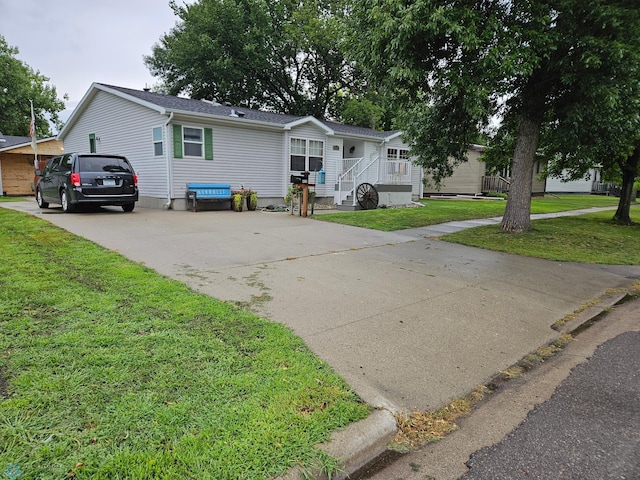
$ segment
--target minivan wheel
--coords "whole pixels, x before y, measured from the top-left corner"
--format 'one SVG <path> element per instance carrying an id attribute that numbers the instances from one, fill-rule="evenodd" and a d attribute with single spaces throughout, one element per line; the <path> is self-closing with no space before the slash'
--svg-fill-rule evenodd
<path id="1" fill-rule="evenodd" d="M 135 205 L 136 204 L 132 202 L 132 203 L 123 204 L 122 207 L 123 211 L 126 212 L 130 212 L 134 210 Z"/>
<path id="2" fill-rule="evenodd" d="M 70 202 L 68 196 L 68 192 L 64 189 L 61 193 L 61 201 L 62 209 L 65 213 L 69 213 L 74 211 L 74 207 L 73 206 Z"/>
<path id="3" fill-rule="evenodd" d="M 45 209 L 48 208 L 49 204 L 43 200 L 42 193 L 40 188 L 36 188 L 36 200 L 38 205 L 41 209 Z"/>

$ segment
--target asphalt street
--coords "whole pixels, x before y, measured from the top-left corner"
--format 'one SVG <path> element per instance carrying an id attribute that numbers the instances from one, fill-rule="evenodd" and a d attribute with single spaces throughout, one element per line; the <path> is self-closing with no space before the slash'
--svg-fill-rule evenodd
<path id="1" fill-rule="evenodd" d="M 517 478 L 594 480 L 611 479 L 640 479 L 640 332 L 626 332 L 602 344 L 587 362 L 577 366 L 568 378 L 560 385 L 551 399 L 531 412 L 521 425 L 499 444 L 481 450 L 473 454 L 467 464 L 471 470 L 460 478 L 466 480 L 508 480 Z"/>

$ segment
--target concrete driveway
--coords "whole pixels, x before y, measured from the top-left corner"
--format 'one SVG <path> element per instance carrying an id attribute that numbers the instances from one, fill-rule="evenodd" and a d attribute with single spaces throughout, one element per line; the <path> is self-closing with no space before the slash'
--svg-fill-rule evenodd
<path id="1" fill-rule="evenodd" d="M 452 398 L 462 396 L 558 335 L 550 325 L 611 288 L 626 287 L 640 277 L 640 267 L 594 266 L 554 262 L 480 250 L 427 238 L 428 228 L 389 233 L 338 225 L 281 213 L 216 211 L 204 212 L 167 211 L 138 208 L 128 215 L 116 208 L 106 208 L 99 212 L 64 214 L 59 209 L 39 210 L 34 201 L 1 204 L 5 207 L 28 212 L 185 283 L 196 290 L 224 301 L 240 302 L 260 315 L 289 326 L 316 354 L 328 362 L 367 403 L 394 411 L 436 409 Z"/>

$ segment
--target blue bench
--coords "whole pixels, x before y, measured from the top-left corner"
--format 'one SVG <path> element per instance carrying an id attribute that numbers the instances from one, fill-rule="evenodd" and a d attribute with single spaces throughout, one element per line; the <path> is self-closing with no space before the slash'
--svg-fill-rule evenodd
<path id="1" fill-rule="evenodd" d="M 186 197 L 187 209 L 196 212 L 200 202 L 216 202 L 231 201 L 231 188 L 229 184 L 187 183 L 186 188 Z"/>

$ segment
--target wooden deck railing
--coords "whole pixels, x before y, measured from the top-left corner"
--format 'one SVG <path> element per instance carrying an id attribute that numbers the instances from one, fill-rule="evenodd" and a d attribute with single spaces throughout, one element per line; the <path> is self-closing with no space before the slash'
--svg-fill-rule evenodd
<path id="1" fill-rule="evenodd" d="M 605 183 L 597 181 L 594 181 L 592 185 L 592 193 L 599 195 L 606 195 L 619 196 L 621 188 L 618 184 L 612 183 Z"/>
<path id="2" fill-rule="evenodd" d="M 482 193 L 508 193 L 510 186 L 510 182 L 508 179 L 498 175 L 493 175 L 489 176 L 482 176 Z"/>

